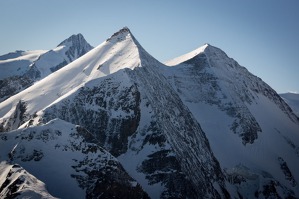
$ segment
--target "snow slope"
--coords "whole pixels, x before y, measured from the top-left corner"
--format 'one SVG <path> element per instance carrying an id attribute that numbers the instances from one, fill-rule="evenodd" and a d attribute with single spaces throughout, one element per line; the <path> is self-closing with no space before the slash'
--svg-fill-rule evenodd
<path id="1" fill-rule="evenodd" d="M 33 51 L 17 51 L 13 53 L 9 53 L 5 55 L 0 56 L 0 69 L 1 71 L 0 76 L 0 80 L 1 80 L 8 77 L 14 76 L 18 76 L 22 75 L 26 72 L 28 71 L 30 65 L 39 58 L 39 56 L 47 52 L 46 50 L 37 50 Z"/>
<path id="2" fill-rule="evenodd" d="M 284 93 L 280 94 L 280 95 L 291 108 L 293 110 L 294 114 L 296 114 L 298 118 L 299 116 L 299 94 L 297 93 Z"/>

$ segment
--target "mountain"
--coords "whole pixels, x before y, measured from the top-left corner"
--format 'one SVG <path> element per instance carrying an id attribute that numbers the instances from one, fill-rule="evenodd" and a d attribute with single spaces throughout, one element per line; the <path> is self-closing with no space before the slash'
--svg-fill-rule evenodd
<path id="1" fill-rule="evenodd" d="M 187 54 L 168 62 L 168 66 L 161 63 L 145 51 L 128 28 L 125 27 L 114 34 L 104 42 L 87 53 L 54 73 L 50 74 L 30 87 L 0 103 L 0 130 L 4 136 L 0 140 L 1 151 L 0 162 L 4 161 L 12 165 L 18 164 L 47 185 L 47 189 L 52 196 L 66 198 L 69 191 L 65 195 L 55 188 L 66 186 L 80 197 L 97 198 L 102 194 L 111 194 L 109 187 L 114 187 L 114 181 L 121 187 L 113 190 L 132 190 L 130 198 L 196 198 L 275 198 L 299 197 L 298 188 L 299 174 L 296 168 L 299 163 L 299 120 L 278 94 L 259 78 L 253 75 L 219 49 L 208 44 Z M 97 165 L 107 156 L 117 165 L 116 173 L 106 175 L 111 169 Z M 63 176 L 49 175 L 51 171 L 34 169 L 42 166 L 42 160 Z M 94 162 L 84 161 L 88 165 L 79 162 L 93 157 L 98 157 Z M 100 150 L 96 156 L 86 146 Z M 97 188 L 94 179 L 102 179 Z M 96 172 L 100 166 L 105 172 Z M 123 198 L 130 193 L 121 192 Z M 22 150 L 30 152 L 23 155 Z M 78 182 L 79 186 L 75 187 L 74 182 Z M 62 146 L 67 146 L 67 153 Z M 57 187 L 56 181 L 62 184 Z M 106 184 L 105 190 L 100 188 Z M 49 137 L 45 140 L 39 137 Z"/>
<path id="2" fill-rule="evenodd" d="M 236 187 L 238 194 L 251 198 L 283 197 L 298 196 L 298 181 L 299 174 L 296 168 L 299 163 L 298 155 L 299 147 L 299 121 L 288 106 L 273 89 L 259 78 L 253 75 L 218 48 L 207 44 L 197 49 L 167 62 L 171 67 L 164 73 L 176 91 L 200 124 L 208 139 L 212 149 L 223 170 L 226 174 L 228 181 Z"/>
<path id="3" fill-rule="evenodd" d="M 296 114 L 298 118 L 299 116 L 299 94 L 297 93 L 283 93 L 279 95 L 283 98 L 283 99 L 292 109 L 295 115 Z"/>
<path id="4" fill-rule="evenodd" d="M 55 118 L 59 118 L 72 123 L 81 125 L 91 132 L 95 134 L 101 145 L 119 160 L 130 175 L 139 182 L 144 189 L 153 199 L 162 195 L 166 198 L 174 196 L 185 196 L 194 197 L 223 194 L 221 190 L 216 190 L 215 186 L 222 188 L 224 186 L 223 177 L 218 164 L 209 148 L 208 143 L 199 125 L 194 119 L 162 74 L 159 73 L 160 67 L 165 67 L 146 52 L 136 40 L 128 29 L 124 28 L 85 55 L 30 87 L 0 104 L 2 131 L 8 131 L 18 128 L 45 123 Z M 171 122 L 178 119 L 183 125 L 178 129 L 178 123 Z M 192 174 L 192 178 L 188 179 L 186 173 Z M 162 105 L 171 107 L 165 110 Z M 155 82 L 156 85 L 150 85 L 149 82 Z M 191 151 L 187 156 L 184 151 Z M 205 181 L 204 178 L 210 178 L 210 181 Z M 200 169 L 204 173 L 196 173 Z M 176 107 L 176 112 L 171 108 Z"/>
<path id="5" fill-rule="evenodd" d="M 21 91 L 32 85 L 35 82 L 43 78 L 59 69 L 83 55 L 92 49 L 93 47 L 89 45 L 81 34 L 76 34 L 78 35 L 73 35 L 59 44 L 56 48 L 48 51 L 41 50 L 37 51 L 17 51 L 13 53 L 9 53 L 0 57 L 0 70 L 3 71 L 0 75 L 0 102 Z"/>

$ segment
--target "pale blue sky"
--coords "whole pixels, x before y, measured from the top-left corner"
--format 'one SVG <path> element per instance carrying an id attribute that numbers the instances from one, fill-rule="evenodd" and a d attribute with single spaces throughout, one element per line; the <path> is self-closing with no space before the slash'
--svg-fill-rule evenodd
<path id="1" fill-rule="evenodd" d="M 251 72 L 261 78 L 278 92 L 299 91 L 299 0 L 252 0 L 248 1 L 232 0 L 180 0 L 153 0 L 149 1 L 133 0 L 126 1 L 116 0 L 112 1 L 88 0 L 83 1 L 75 0 L 0 0 L 0 55 L 17 50 L 51 49 L 72 34 L 82 33 L 86 39 L 91 45 L 96 46 L 122 27 L 127 26 L 145 49 L 156 58 L 162 62 L 189 52 L 206 43 L 219 47 Z"/>

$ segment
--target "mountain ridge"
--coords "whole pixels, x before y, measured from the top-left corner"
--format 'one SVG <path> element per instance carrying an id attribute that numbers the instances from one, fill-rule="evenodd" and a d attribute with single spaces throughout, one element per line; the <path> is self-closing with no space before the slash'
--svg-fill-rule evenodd
<path id="1" fill-rule="evenodd" d="M 32 85 L 36 82 L 54 72 L 58 70 L 76 59 L 92 49 L 93 47 L 89 45 L 82 35 L 78 34 L 79 35 L 73 35 L 59 44 L 56 48 L 46 51 L 18 51 L 12 55 L 8 54 L 3 56 L 10 56 L 11 59 L 0 61 L 0 69 L 6 72 L 1 74 L 0 83 L 0 102 L 27 88 Z M 16 57 L 13 55 L 16 54 Z"/>

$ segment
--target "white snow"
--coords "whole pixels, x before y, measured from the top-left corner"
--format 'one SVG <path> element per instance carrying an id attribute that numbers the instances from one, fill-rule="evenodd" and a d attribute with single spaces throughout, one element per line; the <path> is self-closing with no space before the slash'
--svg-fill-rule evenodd
<path id="1" fill-rule="evenodd" d="M 183 55 L 170 60 L 165 62 L 165 65 L 172 66 L 174 66 L 181 63 L 186 61 L 190 59 L 203 52 L 204 52 L 205 48 L 210 44 L 206 44 L 188 53 Z"/>

